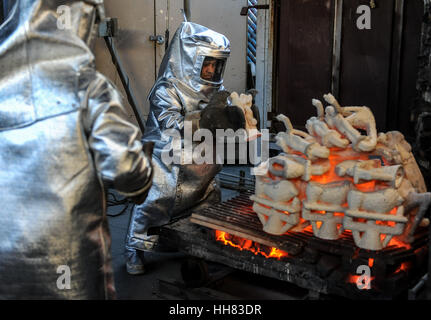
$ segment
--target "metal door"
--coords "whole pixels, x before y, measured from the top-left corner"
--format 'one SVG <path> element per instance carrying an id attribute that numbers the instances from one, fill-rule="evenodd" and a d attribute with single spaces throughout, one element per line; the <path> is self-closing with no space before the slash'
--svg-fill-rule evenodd
<path id="1" fill-rule="evenodd" d="M 311 103 L 312 98 L 317 98 L 330 91 L 331 83 L 332 32 L 333 5 L 331 0 L 319 1 L 291 0 L 285 1 L 281 0 L 277 8 L 279 17 L 277 67 L 275 71 L 276 87 L 276 99 L 274 109 L 275 113 L 282 113 L 289 117 L 295 126 L 304 126 L 306 121 L 310 116 L 315 115 L 315 110 Z"/>
<path id="2" fill-rule="evenodd" d="M 359 0 L 329 0 L 319 1 L 297 0 L 277 0 L 278 26 L 277 53 L 275 71 L 274 114 L 282 113 L 290 117 L 295 126 L 302 127 L 310 116 L 315 115 L 315 111 L 311 103 L 312 98 L 322 99 L 324 93 L 333 92 L 342 105 L 366 105 L 373 110 L 379 131 L 399 129 L 406 132 L 409 126 L 408 111 L 413 105 L 417 71 L 417 59 L 419 51 L 420 28 L 424 2 L 399 0 L 390 1 L 378 0 L 369 1 Z M 362 14 L 357 8 L 363 4 L 370 8 L 371 29 L 358 28 L 358 20 Z"/>
<path id="3" fill-rule="evenodd" d="M 117 18 L 119 31 L 114 41 L 123 65 L 126 70 L 133 92 L 136 98 L 141 119 L 145 122 L 149 111 L 147 96 L 157 77 L 159 67 L 170 39 L 183 19 L 182 9 L 184 0 L 105 0 L 107 16 Z M 97 69 L 114 82 L 123 92 L 124 98 L 126 96 L 116 70 L 113 65 L 108 51 L 103 40 L 98 39 L 95 46 L 96 64 Z M 129 105 L 128 110 L 130 119 L 135 120 L 135 116 Z"/>

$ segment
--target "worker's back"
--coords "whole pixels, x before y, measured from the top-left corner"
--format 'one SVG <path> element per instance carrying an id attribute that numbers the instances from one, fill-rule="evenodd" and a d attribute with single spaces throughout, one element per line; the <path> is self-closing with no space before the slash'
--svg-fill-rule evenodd
<path id="1" fill-rule="evenodd" d="M 0 299 L 98 299 L 111 298 L 115 296 L 110 258 L 110 238 L 105 209 L 104 187 L 111 186 L 127 196 L 135 196 L 147 189 L 151 174 L 150 161 L 143 154 L 138 129 L 128 121 L 118 92 L 108 80 L 93 69 L 93 56 L 85 41 L 75 30 L 63 31 L 57 28 L 56 6 L 41 0 L 19 0 L 8 19 L 0 28 L 0 67 L 0 158 Z M 78 1 L 69 1 L 82 28 L 91 27 L 95 11 L 93 5 Z"/>

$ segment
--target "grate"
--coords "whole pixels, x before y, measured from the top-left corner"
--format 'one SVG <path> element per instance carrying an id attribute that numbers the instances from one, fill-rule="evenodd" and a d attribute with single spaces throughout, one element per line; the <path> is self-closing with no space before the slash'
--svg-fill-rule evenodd
<path id="1" fill-rule="evenodd" d="M 300 232 L 289 232 L 281 236 L 270 235 L 262 231 L 262 226 L 258 218 L 252 208 L 253 202 L 249 199 L 253 192 L 249 191 L 242 193 L 238 196 L 225 202 L 215 205 L 197 213 L 192 214 L 192 222 L 210 227 L 213 223 L 213 229 L 220 227 L 225 229 L 220 231 L 230 232 L 241 231 L 252 240 L 262 239 L 266 239 L 266 244 L 280 249 L 287 252 L 292 255 L 298 254 L 300 250 L 309 247 L 323 252 L 350 255 L 355 255 L 364 256 L 368 258 L 380 258 L 384 257 L 387 261 L 395 263 L 399 259 L 412 253 L 419 247 L 427 245 L 428 238 L 426 228 L 416 234 L 415 239 L 408 250 L 404 247 L 395 245 L 390 245 L 382 250 L 378 251 L 370 251 L 357 248 L 354 242 L 351 231 L 345 230 L 340 239 L 334 241 L 321 239 L 314 237 L 313 233 L 310 229 L 306 229 Z"/>
<path id="2" fill-rule="evenodd" d="M 191 214 L 191 219 L 185 219 L 161 228 L 158 232 L 163 240 L 176 244 L 180 250 L 190 255 L 226 265 L 233 268 L 292 283 L 302 288 L 319 293 L 340 296 L 353 299 L 392 299 L 403 294 L 407 296 L 408 290 L 414 287 L 426 272 L 428 252 L 428 230 L 419 230 L 415 236 L 415 240 L 408 249 L 394 245 L 379 251 L 362 250 L 356 247 L 351 232 L 345 231 L 337 241 L 319 239 L 313 236 L 312 231 L 306 229 L 300 232 L 289 232 L 281 236 L 273 236 L 263 232 L 259 219 L 252 210 L 251 191 L 246 191 L 227 201 Z M 258 254 L 228 246 L 216 240 L 215 230 L 223 231 L 237 237 L 253 241 L 261 246 L 261 251 L 270 252 L 272 247 L 287 252 L 287 256 L 279 258 L 267 258 Z M 355 281 L 361 276 L 356 273 L 358 266 L 369 265 L 373 261 L 370 267 L 372 283 L 369 290 L 362 290 Z"/>

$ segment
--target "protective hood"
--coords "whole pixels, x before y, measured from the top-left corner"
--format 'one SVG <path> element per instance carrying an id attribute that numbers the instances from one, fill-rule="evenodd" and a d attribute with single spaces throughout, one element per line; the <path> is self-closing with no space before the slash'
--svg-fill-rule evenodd
<path id="1" fill-rule="evenodd" d="M 168 81 L 175 87 L 180 96 L 185 97 L 194 101 L 204 101 L 207 103 L 213 92 L 219 90 L 223 83 L 223 74 L 226 61 L 230 54 L 230 41 L 223 35 L 198 24 L 190 22 L 182 22 L 172 39 L 169 47 L 160 66 L 158 79 L 154 88 L 160 83 Z M 209 81 L 202 78 L 201 75 L 202 65 L 207 57 L 215 58 L 219 61 L 224 61 L 224 64 L 218 64 L 218 74 L 215 81 Z"/>
<path id="2" fill-rule="evenodd" d="M 214 178 L 221 169 L 221 165 L 215 164 L 197 164 L 179 165 L 166 163 L 163 159 L 163 155 L 172 148 L 172 136 L 168 135 L 165 130 L 172 129 L 180 131 L 184 129 L 185 116 L 192 113 L 199 114 L 199 110 L 204 109 L 214 93 L 222 88 L 224 65 L 230 53 L 230 47 L 228 39 L 223 35 L 197 24 L 189 22 L 184 22 L 178 28 L 164 57 L 159 72 L 159 76 L 149 96 L 150 110 L 144 135 L 144 141 L 151 141 L 155 142 L 152 161 L 154 170 L 153 183 L 145 202 L 134 209 L 132 215 L 127 238 L 127 247 L 142 250 L 150 249 L 152 244 L 148 239 L 147 232 L 150 227 L 159 227 L 169 222 L 173 217 L 202 208 L 209 204 L 214 205 L 208 200 L 214 197 L 219 202 L 217 185 Z M 207 77 L 202 67 L 205 62 L 212 64 L 213 75 Z M 182 150 L 183 159 L 193 157 L 187 147 Z M 203 79 L 208 77 L 211 81 Z"/>
<path id="3" fill-rule="evenodd" d="M 0 131 L 28 125 L 39 119 L 69 111 L 79 106 L 77 98 L 79 73 L 87 67 L 93 66 L 94 57 L 89 47 L 96 30 L 95 25 L 97 9 L 103 13 L 103 0 L 87 0 L 83 1 L 63 0 L 16 0 L 0 28 Z M 46 96 L 46 87 L 51 88 L 52 96 Z"/>

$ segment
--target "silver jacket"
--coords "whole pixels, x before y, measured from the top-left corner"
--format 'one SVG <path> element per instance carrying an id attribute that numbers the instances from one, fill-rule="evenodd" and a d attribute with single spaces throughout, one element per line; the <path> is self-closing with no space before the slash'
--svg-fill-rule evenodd
<path id="1" fill-rule="evenodd" d="M 162 151 L 173 140 L 163 132 L 168 129 L 182 130 L 184 126 L 184 120 L 188 114 L 199 112 L 207 105 L 213 93 L 223 89 L 223 79 L 216 83 L 204 80 L 200 78 L 201 68 L 205 57 L 211 57 L 227 59 L 230 54 L 230 43 L 226 37 L 203 26 L 189 22 L 183 22 L 177 30 L 165 55 L 160 67 L 158 78 L 149 95 L 150 111 L 147 121 L 143 141 L 155 141 L 152 163 L 154 167 L 154 175 L 153 184 L 146 200 L 142 205 L 135 206 L 132 214 L 126 243 L 126 247 L 140 250 L 151 249 L 152 241 L 147 241 L 147 232 L 150 227 L 160 226 L 170 221 L 172 217 L 182 214 L 184 211 L 204 204 L 209 197 L 218 199 L 217 188 L 214 177 L 221 169 L 221 165 L 211 164 L 189 164 L 185 165 L 167 164 L 162 161 L 161 156 Z"/>
<path id="2" fill-rule="evenodd" d="M 151 162 L 143 153 L 139 130 L 128 121 L 119 92 L 105 77 L 95 71 L 93 55 L 89 48 L 95 24 L 96 6 L 104 5 L 102 1 L 17 0 L 7 19 L 0 27 L 0 277 L 0 299 L 103 299 L 116 297 L 111 267 L 110 244 L 111 240 L 106 216 L 105 189 L 111 186 L 126 196 L 135 196 L 147 191 L 151 182 Z M 58 4 L 67 5 L 71 9 L 72 29 L 58 28 Z"/>

